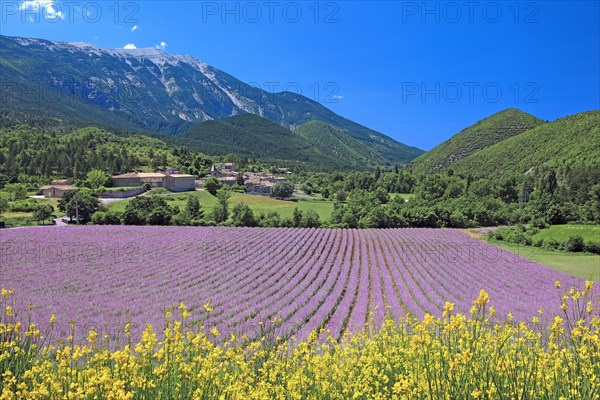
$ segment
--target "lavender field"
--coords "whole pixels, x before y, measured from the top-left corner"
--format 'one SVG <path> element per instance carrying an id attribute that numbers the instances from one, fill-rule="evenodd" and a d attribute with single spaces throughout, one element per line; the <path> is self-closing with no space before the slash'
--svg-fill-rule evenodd
<path id="1" fill-rule="evenodd" d="M 208 327 L 215 327 L 224 335 L 233 332 L 254 336 L 270 328 L 283 338 L 305 339 L 311 330 L 326 327 L 334 337 L 369 326 L 376 328 L 388 316 L 398 320 L 409 313 L 421 318 L 426 312 L 439 316 L 446 301 L 455 302 L 457 312 L 468 312 L 480 289 L 488 291 L 498 319 L 504 319 L 509 311 L 518 319 L 529 320 L 542 306 L 550 316 L 559 305 L 562 292 L 554 288 L 555 281 L 560 280 L 563 288 L 584 286 L 580 279 L 545 267 L 475 239 L 460 231 L 444 229 L 392 229 L 370 230 L 205 227 L 201 228 L 163 227 L 88 226 L 63 228 L 27 228 L 5 231 L 0 238 L 0 286 L 14 289 L 20 311 L 34 303 L 33 318 L 38 321 L 49 321 L 51 315 L 56 314 L 55 333 L 59 338 L 69 335 L 71 321 L 82 335 L 92 327 L 116 335 L 129 319 L 135 336 L 149 323 L 161 328 L 164 309 L 185 302 L 194 317 Z"/>

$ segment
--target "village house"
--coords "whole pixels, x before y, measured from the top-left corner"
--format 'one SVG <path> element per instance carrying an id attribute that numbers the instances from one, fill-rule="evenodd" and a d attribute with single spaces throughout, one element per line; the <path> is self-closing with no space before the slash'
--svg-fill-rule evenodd
<path id="1" fill-rule="evenodd" d="M 79 189 L 77 187 L 70 185 L 70 181 L 65 179 L 63 180 L 53 180 L 50 185 L 41 186 L 40 190 L 44 197 L 49 198 L 62 198 L 66 192 Z"/>
<path id="2" fill-rule="evenodd" d="M 194 175 L 182 174 L 172 174 L 170 175 L 166 175 L 163 179 L 163 187 L 173 192 L 178 192 L 191 191 L 195 190 L 196 183 Z"/>
<path id="3" fill-rule="evenodd" d="M 154 188 L 163 186 L 163 180 L 166 174 L 159 172 L 148 173 L 142 172 L 135 172 L 131 173 L 127 173 L 118 175 L 112 177 L 113 187 L 137 187 L 142 186 L 146 183 L 148 183 Z"/>
<path id="4" fill-rule="evenodd" d="M 285 178 L 277 177 L 272 174 L 262 173 L 247 172 L 243 174 L 246 193 L 253 194 L 268 195 L 273 185 L 278 182 L 286 180 Z M 225 185 L 230 186 L 234 185 L 236 183 L 239 172 L 235 163 L 217 163 L 212 165 L 210 174 L 205 177 L 207 178 L 212 177 L 216 178 Z M 292 173 L 287 169 L 282 169 L 282 172 L 287 174 Z"/>
<path id="5" fill-rule="evenodd" d="M 140 187 L 147 183 L 151 185 L 152 188 L 163 187 L 174 192 L 188 191 L 195 190 L 196 184 L 194 175 L 180 174 L 178 170 L 170 169 L 169 172 L 173 171 L 178 173 L 170 173 L 155 172 L 151 173 L 139 172 L 128 173 L 114 176 L 112 177 L 113 187 Z"/>
<path id="6" fill-rule="evenodd" d="M 269 194 L 272 187 L 275 183 L 286 180 L 283 178 L 277 177 L 271 174 L 259 173 L 245 173 L 244 176 L 244 181 L 247 193 L 252 194 Z"/>

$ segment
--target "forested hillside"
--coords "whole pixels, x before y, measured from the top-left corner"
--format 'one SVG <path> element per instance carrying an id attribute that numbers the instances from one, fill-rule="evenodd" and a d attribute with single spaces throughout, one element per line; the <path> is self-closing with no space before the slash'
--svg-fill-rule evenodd
<path id="1" fill-rule="evenodd" d="M 84 128 L 72 133 L 61 135 L 45 132 L 39 129 L 26 126 L 21 126 L 10 129 L 0 130 L 0 182 L 6 183 L 39 179 L 43 180 L 52 177 L 83 179 L 89 170 L 100 169 L 110 174 L 116 174 L 144 168 L 151 169 L 164 168 L 168 166 L 181 168 L 183 172 L 194 174 L 208 173 L 211 163 L 211 158 L 179 148 L 170 148 L 162 141 L 141 135 L 122 137 L 98 128 Z"/>
<path id="2" fill-rule="evenodd" d="M 492 174 L 497 176 L 509 173 L 525 173 L 545 166 L 580 165 L 600 165 L 600 111 L 596 110 L 572 115 L 552 122 L 541 125 L 493 145 L 470 156 L 453 165 L 454 171 L 466 174 L 483 175 Z"/>
<path id="3" fill-rule="evenodd" d="M 438 172 L 452 168 L 463 159 L 470 155 L 487 148 L 506 139 L 514 136 L 534 127 L 541 125 L 544 121 L 512 107 L 492 115 L 468 127 L 433 149 L 420 156 L 411 162 L 410 167 L 416 172 Z"/>

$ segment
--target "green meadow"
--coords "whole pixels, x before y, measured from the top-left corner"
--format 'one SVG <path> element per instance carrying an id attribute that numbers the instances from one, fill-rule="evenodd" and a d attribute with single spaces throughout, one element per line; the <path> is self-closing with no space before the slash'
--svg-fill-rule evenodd
<path id="1" fill-rule="evenodd" d="M 329 220 L 333 209 L 333 202 L 320 200 L 279 200 L 265 196 L 244 194 L 234 192 L 230 200 L 231 207 L 238 203 L 244 203 L 251 207 L 255 214 L 277 211 L 283 218 L 292 217 L 295 207 L 302 211 L 312 209 L 316 211 L 322 221 Z M 177 206 L 181 209 L 185 208 L 187 200 L 189 196 L 197 196 L 205 213 L 209 213 L 216 204 L 216 198 L 206 191 L 201 189 L 194 192 L 190 192 L 174 194 L 171 193 L 157 194 L 165 197 L 169 204 L 174 207 Z M 124 211 L 129 201 L 129 199 L 108 204 L 107 206 L 109 210 L 118 211 Z"/>

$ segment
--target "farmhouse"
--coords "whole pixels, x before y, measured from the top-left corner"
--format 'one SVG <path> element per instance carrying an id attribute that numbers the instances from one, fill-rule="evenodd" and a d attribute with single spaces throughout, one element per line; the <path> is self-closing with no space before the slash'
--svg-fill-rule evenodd
<path id="1" fill-rule="evenodd" d="M 163 186 L 163 180 L 166 174 L 159 172 L 150 173 L 138 172 L 129 173 L 118 175 L 112 177 L 113 185 L 115 187 L 122 187 L 133 186 L 135 187 L 142 186 L 146 183 L 148 183 L 154 188 Z"/>
<path id="2" fill-rule="evenodd" d="M 47 198 L 62 198 L 66 192 L 71 191 L 79 189 L 74 186 L 66 184 L 52 184 L 50 185 L 42 186 L 40 189 L 41 193 Z"/>
<path id="3" fill-rule="evenodd" d="M 178 170 L 171 169 L 172 173 L 152 172 L 154 173 L 135 172 L 118 175 L 112 177 L 113 187 L 140 187 L 147 183 L 151 185 L 152 188 L 163 187 L 174 192 L 188 191 L 195 190 L 196 183 L 194 175 L 180 174 Z"/>
<path id="4" fill-rule="evenodd" d="M 169 175 L 165 175 L 162 182 L 163 187 L 173 192 L 191 191 L 195 190 L 195 179 L 193 175 L 183 174 L 173 174 Z"/>

